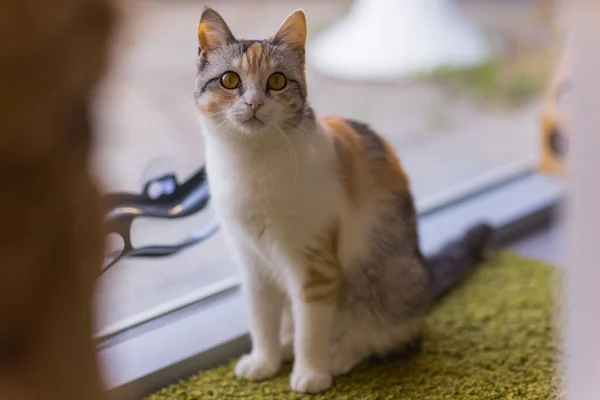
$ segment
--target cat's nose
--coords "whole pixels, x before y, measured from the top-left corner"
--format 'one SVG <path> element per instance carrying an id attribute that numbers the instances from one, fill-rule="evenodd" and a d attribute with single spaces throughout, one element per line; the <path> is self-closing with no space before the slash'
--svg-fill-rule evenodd
<path id="1" fill-rule="evenodd" d="M 263 101 L 259 99 L 251 99 L 247 101 L 246 100 L 246 104 L 251 107 L 254 112 L 255 112 L 263 105 Z"/>

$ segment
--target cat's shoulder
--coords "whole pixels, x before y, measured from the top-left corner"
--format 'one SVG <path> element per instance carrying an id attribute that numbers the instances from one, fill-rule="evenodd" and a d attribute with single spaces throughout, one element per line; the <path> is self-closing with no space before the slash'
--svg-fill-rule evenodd
<path id="1" fill-rule="evenodd" d="M 361 187 L 379 187 L 384 190 L 406 191 L 409 185 L 407 176 L 394 149 L 384 138 L 365 123 L 337 116 L 322 118 L 323 124 L 332 137 L 337 158 L 341 168 L 348 195 L 355 198 Z M 365 181 L 358 177 L 365 175 L 371 177 Z"/>
<path id="2" fill-rule="evenodd" d="M 381 157 L 392 150 L 383 137 L 380 135 L 367 124 L 359 121 L 338 116 L 329 116 L 322 119 L 322 123 L 332 135 L 337 147 L 342 147 L 348 150 L 356 150 L 366 148 L 370 154 Z"/>

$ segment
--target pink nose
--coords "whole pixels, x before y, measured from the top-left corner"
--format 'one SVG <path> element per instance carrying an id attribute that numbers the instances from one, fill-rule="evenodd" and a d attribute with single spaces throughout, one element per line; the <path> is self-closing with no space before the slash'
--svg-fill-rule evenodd
<path id="1" fill-rule="evenodd" d="M 263 102 L 258 100 L 251 100 L 250 102 L 246 102 L 247 105 L 251 107 L 254 112 L 256 112 L 263 104 Z"/>

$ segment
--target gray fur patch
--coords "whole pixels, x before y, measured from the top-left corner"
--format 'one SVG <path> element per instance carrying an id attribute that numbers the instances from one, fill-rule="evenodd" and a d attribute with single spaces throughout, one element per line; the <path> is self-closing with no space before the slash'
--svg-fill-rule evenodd
<path id="1" fill-rule="evenodd" d="M 387 152 L 383 141 L 381 137 L 376 133 L 366 124 L 356 121 L 347 119 L 346 121 L 352 128 L 356 132 L 360 135 L 366 145 L 367 149 L 373 160 L 386 160 Z"/>
<path id="2" fill-rule="evenodd" d="M 379 325 L 403 323 L 415 317 L 423 316 L 427 311 L 431 302 L 432 291 L 431 280 L 427 264 L 419 249 L 416 215 L 411 194 L 408 191 L 396 194 L 398 206 L 381 212 L 379 219 L 370 234 L 370 250 L 368 256 L 345 269 L 350 272 L 344 277 L 340 294 L 340 308 L 350 312 L 355 318 Z"/>

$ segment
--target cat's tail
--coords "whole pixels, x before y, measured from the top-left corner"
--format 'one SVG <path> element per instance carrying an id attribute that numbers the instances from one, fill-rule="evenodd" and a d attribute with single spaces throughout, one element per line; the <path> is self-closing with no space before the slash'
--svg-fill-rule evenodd
<path id="1" fill-rule="evenodd" d="M 463 236 L 456 240 L 447 244 L 436 254 L 428 259 L 428 262 L 432 277 L 433 282 L 434 294 L 436 300 L 442 297 L 450 290 L 457 285 L 478 265 L 483 261 L 487 249 L 488 249 L 494 230 L 489 224 L 481 223 L 468 230 Z"/>

